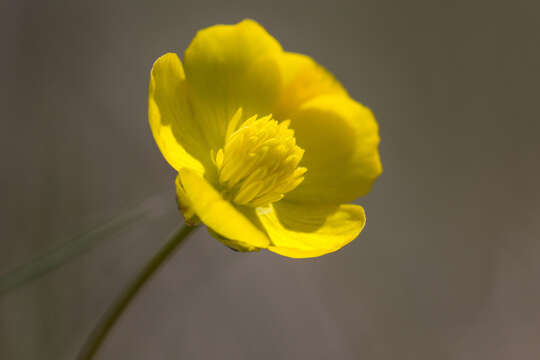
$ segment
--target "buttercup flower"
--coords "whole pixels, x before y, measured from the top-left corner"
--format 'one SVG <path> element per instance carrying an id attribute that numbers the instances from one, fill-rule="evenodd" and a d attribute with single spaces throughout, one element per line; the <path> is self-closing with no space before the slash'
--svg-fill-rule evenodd
<path id="1" fill-rule="evenodd" d="M 178 173 L 176 184 L 178 202 L 187 223 L 203 222 L 212 234 L 229 247 L 241 251 L 269 250 L 285 256 L 297 258 L 320 256 L 340 249 L 359 234 L 365 223 L 365 213 L 361 206 L 347 203 L 369 192 L 372 182 L 382 172 L 378 151 L 379 136 L 377 124 L 370 110 L 353 100 L 331 74 L 307 56 L 283 51 L 279 43 L 253 20 L 245 20 L 235 25 L 218 25 L 199 31 L 185 52 L 184 66 L 176 54 L 166 53 L 153 64 L 149 89 L 149 120 L 154 137 L 164 157 Z"/>

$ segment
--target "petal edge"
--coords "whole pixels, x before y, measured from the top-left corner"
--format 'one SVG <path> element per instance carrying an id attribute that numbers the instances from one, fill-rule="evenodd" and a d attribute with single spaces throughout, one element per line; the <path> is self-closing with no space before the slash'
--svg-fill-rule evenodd
<path id="1" fill-rule="evenodd" d="M 298 145 L 304 149 L 305 153 L 301 165 L 307 167 L 308 171 L 302 184 L 286 196 L 286 199 L 297 202 L 318 203 L 331 203 L 336 204 L 347 203 L 369 192 L 372 184 L 382 171 L 378 149 L 380 139 L 378 133 L 378 126 L 372 113 L 369 109 L 347 96 L 339 95 L 322 95 L 311 100 L 301 106 L 299 110 L 291 118 L 291 128 L 295 130 Z"/>
<path id="2" fill-rule="evenodd" d="M 365 224 L 365 212 L 361 206 L 349 204 L 339 205 L 325 205 L 313 206 L 301 205 L 288 202 L 280 202 L 269 208 L 258 210 L 258 216 L 273 244 L 267 249 L 281 255 L 296 258 L 302 258 L 315 257 L 336 251 L 355 239 L 362 230 Z"/>
<path id="3" fill-rule="evenodd" d="M 193 210 L 204 224 L 220 235 L 228 239 L 259 248 L 266 248 L 269 244 L 269 240 L 267 236 L 243 214 L 234 207 L 230 202 L 226 201 L 212 185 L 194 171 L 188 168 L 184 168 L 179 171 L 180 181 L 184 189 L 184 194 L 189 201 Z"/>
<path id="4" fill-rule="evenodd" d="M 183 67 L 177 55 L 172 53 L 167 53 L 156 60 L 152 68 L 149 89 L 148 117 L 150 126 L 155 140 L 162 154 L 171 166 L 177 170 L 182 167 L 189 167 L 200 173 L 204 172 L 200 159 L 204 158 L 204 147 L 200 140 L 200 131 L 194 122 L 187 96 L 187 90 Z"/>

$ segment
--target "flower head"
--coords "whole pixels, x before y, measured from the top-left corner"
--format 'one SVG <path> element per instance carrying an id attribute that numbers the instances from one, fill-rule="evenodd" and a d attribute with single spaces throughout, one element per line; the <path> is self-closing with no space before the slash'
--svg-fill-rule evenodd
<path id="1" fill-rule="evenodd" d="M 372 183 L 382 170 L 377 149 L 379 141 L 377 124 L 370 110 L 353 100 L 331 74 L 307 56 L 283 51 L 279 43 L 253 20 L 245 20 L 235 25 L 218 25 L 199 31 L 185 52 L 183 65 L 176 54 L 166 53 L 153 64 L 149 90 L 149 121 L 156 141 L 165 158 L 178 173 L 176 184 L 178 203 L 188 223 L 204 222 L 213 235 L 228 246 L 240 251 L 268 250 L 290 257 L 314 257 L 338 250 L 356 237 L 365 225 L 365 215 L 362 206 L 347 203 L 369 192 Z"/>

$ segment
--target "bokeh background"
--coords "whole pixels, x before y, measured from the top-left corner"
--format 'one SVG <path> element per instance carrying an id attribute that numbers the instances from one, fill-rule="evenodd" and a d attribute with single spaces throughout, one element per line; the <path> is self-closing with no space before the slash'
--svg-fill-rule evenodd
<path id="1" fill-rule="evenodd" d="M 97 246 L 63 266 L 0 297 L 0 359 L 73 359 L 97 320 L 133 274 L 181 222 L 174 203 L 174 175 L 154 144 L 147 122 L 147 85 L 152 61 L 169 50 L 182 54 L 197 30 L 218 23 L 234 23 L 246 17 L 257 19 L 289 50 L 310 54 L 339 78 L 353 96 L 373 109 L 380 125 L 383 172 L 370 195 L 358 201 L 367 209 L 368 225 L 360 237 L 343 250 L 320 258 L 296 261 L 269 253 L 239 254 L 224 247 L 202 229 L 168 262 L 129 307 L 99 352 L 97 359 L 438 359 L 540 359 L 540 154 L 538 96 L 540 49 L 539 2 L 529 1 L 264 1 L 3 1 L 0 6 L 2 128 L 0 139 L 2 205 L 1 210 L 0 275 L 150 199 L 153 214 L 108 236 Z"/>

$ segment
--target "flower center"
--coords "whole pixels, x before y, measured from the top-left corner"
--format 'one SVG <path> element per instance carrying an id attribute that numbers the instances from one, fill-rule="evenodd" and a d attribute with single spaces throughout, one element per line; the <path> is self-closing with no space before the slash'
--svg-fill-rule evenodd
<path id="1" fill-rule="evenodd" d="M 255 207 L 265 206 L 283 198 L 284 194 L 296 188 L 303 180 L 307 169 L 298 165 L 304 155 L 304 150 L 297 146 L 293 130 L 288 128 L 289 120 L 279 123 L 270 115 L 259 118 L 255 115 L 248 119 L 236 130 L 235 129 L 242 116 L 242 112 L 240 108 L 232 118 L 228 128 L 224 147 L 217 152 L 214 159 L 218 172 L 219 182 L 224 189 L 223 193 L 225 197 L 230 198 L 237 204 Z"/>

